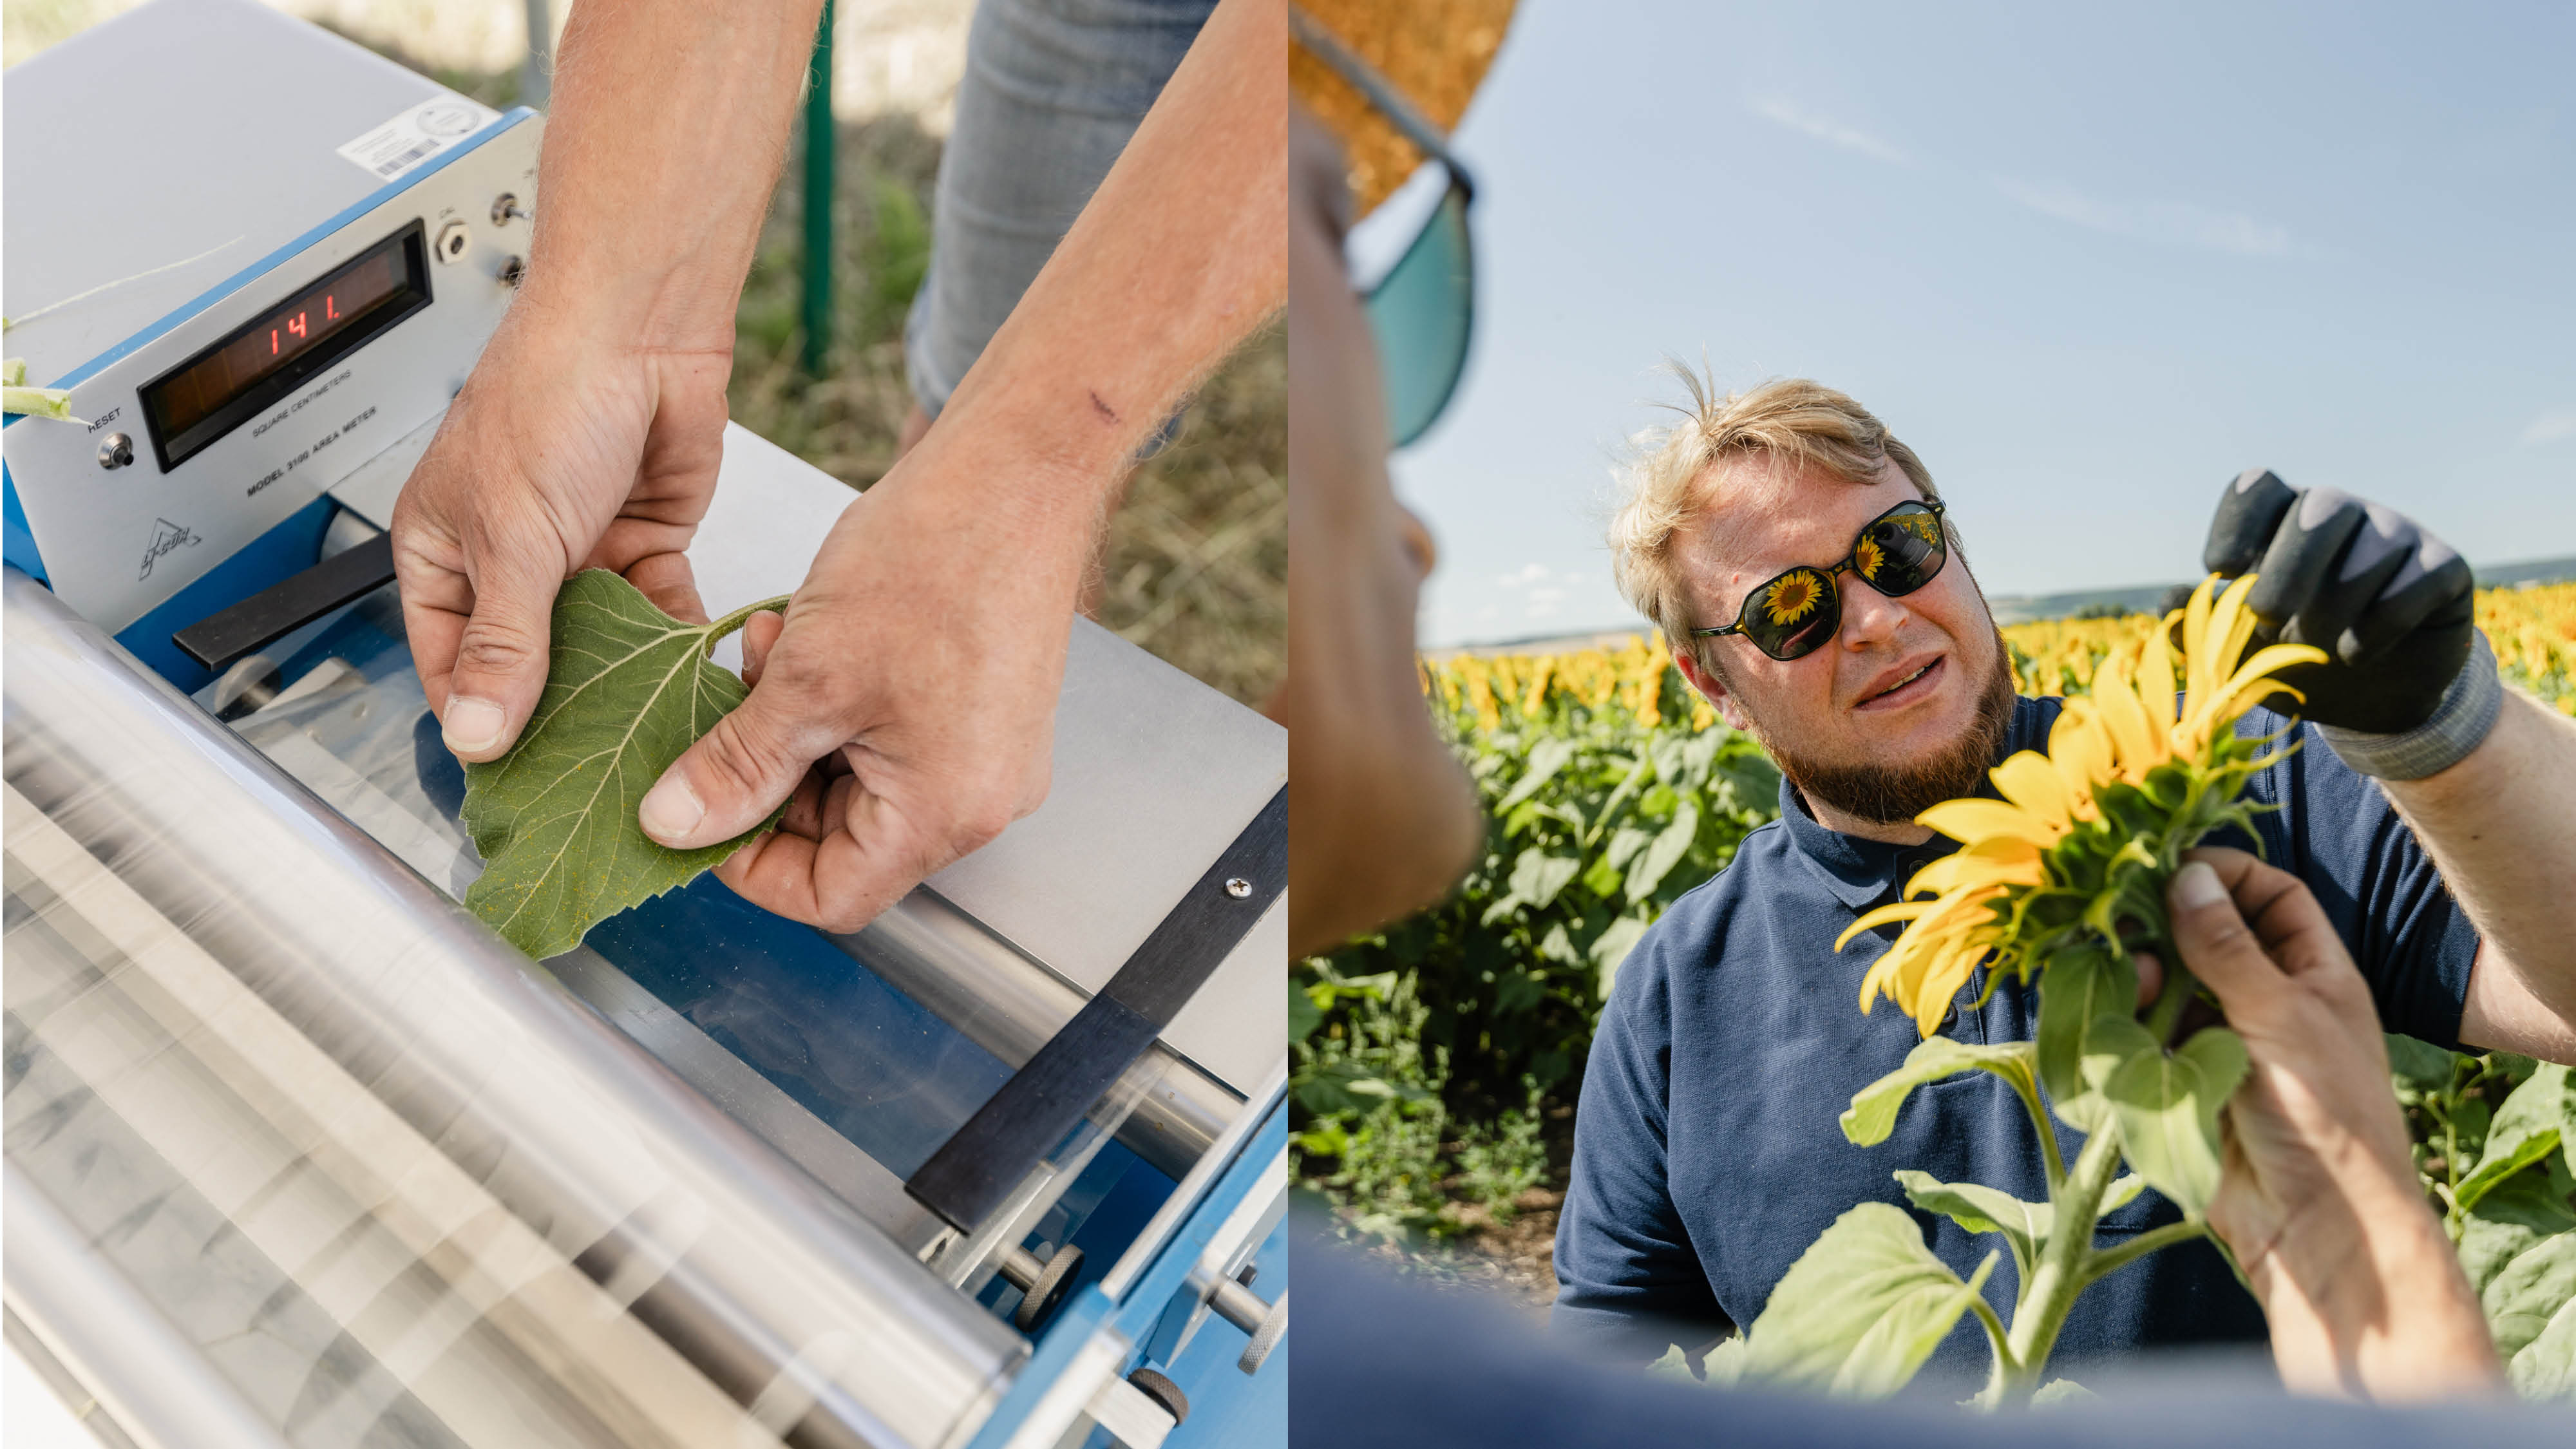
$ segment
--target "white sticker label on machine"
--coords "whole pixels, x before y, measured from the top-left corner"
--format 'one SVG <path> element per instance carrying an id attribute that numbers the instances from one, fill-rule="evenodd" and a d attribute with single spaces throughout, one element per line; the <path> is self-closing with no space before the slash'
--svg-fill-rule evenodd
<path id="1" fill-rule="evenodd" d="M 449 95 L 418 104 L 337 149 L 337 153 L 384 181 L 393 180 L 460 142 L 498 118 L 498 113 L 466 98 Z"/>

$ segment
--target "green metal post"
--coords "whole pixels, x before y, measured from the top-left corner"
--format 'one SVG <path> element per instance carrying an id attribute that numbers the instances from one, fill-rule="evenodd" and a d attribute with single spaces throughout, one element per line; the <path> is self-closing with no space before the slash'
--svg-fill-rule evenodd
<path id="1" fill-rule="evenodd" d="M 826 0 L 811 62 L 806 103 L 803 185 L 802 364 L 808 375 L 821 376 L 831 338 L 832 304 L 833 201 L 835 182 L 835 138 L 831 97 L 832 0 Z"/>

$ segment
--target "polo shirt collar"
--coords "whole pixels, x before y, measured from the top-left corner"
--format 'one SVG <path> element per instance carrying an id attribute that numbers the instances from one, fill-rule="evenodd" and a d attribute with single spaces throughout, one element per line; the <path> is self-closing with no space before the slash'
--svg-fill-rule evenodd
<path id="1" fill-rule="evenodd" d="M 1915 870 L 1957 849 L 1957 843 L 1937 834 L 1923 845 L 1907 847 L 1836 832 L 1815 820 L 1792 784 L 1783 776 L 1779 794 L 1780 818 L 1799 854 L 1814 868 L 1831 895 L 1856 912 L 1888 899 Z M 1997 762 L 2022 749 L 2042 749 L 2061 702 L 2018 697 Z M 1986 798 L 2001 798 L 1989 779 L 1981 782 L 1978 794 Z"/>

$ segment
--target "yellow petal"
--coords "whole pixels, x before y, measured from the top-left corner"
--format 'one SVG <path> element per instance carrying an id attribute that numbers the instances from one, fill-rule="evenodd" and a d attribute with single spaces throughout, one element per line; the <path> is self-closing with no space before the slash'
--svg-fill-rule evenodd
<path id="1" fill-rule="evenodd" d="M 1940 903 L 1936 901 L 1907 901 L 1877 908 L 1859 917 L 1835 940 L 1833 949 L 1838 952 L 1854 937 L 1879 925 L 1895 921 L 1911 921 L 1933 910 Z"/>
<path id="2" fill-rule="evenodd" d="M 2109 695 L 2126 695 L 2129 689 L 2124 679 L 2098 677 L 2094 699 L 2069 699 L 2051 732 L 2049 757 L 2067 792 L 2072 817 L 2089 820 L 2098 814 L 2092 798 L 2093 787 L 2114 777 L 2115 744 L 2099 703 L 2108 689 Z M 2135 712 L 2134 695 L 2129 696 L 2129 708 Z"/>
<path id="3" fill-rule="evenodd" d="M 1999 885 L 2039 886 L 2045 879 L 2038 852 L 2026 842 L 2011 841 L 2026 850 L 2026 859 L 2000 860 L 1980 856 L 1966 849 L 1923 867 L 1908 886 L 1909 891 L 1934 891 L 1946 896 L 1953 891 Z"/>
<path id="4" fill-rule="evenodd" d="M 2237 668 L 2237 662 L 2258 621 L 2243 604 L 2256 580 L 2256 574 L 2248 573 L 2235 581 L 2219 599 L 2213 611 L 2210 637 L 2204 642 L 2209 658 L 2206 677 L 2215 688 Z"/>
<path id="5" fill-rule="evenodd" d="M 2048 755 L 2026 749 L 2015 753 L 1988 773 L 2005 798 L 2061 833 L 2071 826 L 2071 803 L 2067 789 Z"/>
<path id="6" fill-rule="evenodd" d="M 2298 664 L 2325 663 L 2328 657 L 2324 652 L 2308 645 L 2276 644 L 2259 651 L 2204 703 L 2194 701 L 2194 728 L 2205 735 L 2214 734 L 2219 727 L 2229 724 L 2266 697 L 2275 693 L 2288 693 L 2301 699 L 2297 690 L 2268 677 L 2278 669 Z"/>
<path id="7" fill-rule="evenodd" d="M 1984 946 L 1964 943 L 1929 962 L 1922 976 L 1912 985 L 1912 1013 L 1922 1037 L 1928 1038 L 1937 1031 L 1954 997 L 1986 953 Z"/>
<path id="8" fill-rule="evenodd" d="M 2171 655 L 2171 633 L 2178 611 L 2169 614 L 2151 633 L 2138 665 L 2135 693 L 2150 725 L 2150 750 L 2160 760 L 2170 752 L 2170 733 L 2176 714 L 2176 680 Z"/>
<path id="9" fill-rule="evenodd" d="M 1992 836 L 2007 836 L 2025 840 L 2043 849 L 2053 844 L 2064 832 L 2063 827 L 2055 827 L 2005 802 L 1973 798 L 1948 801 L 1934 806 L 1915 817 L 1917 822 L 1969 845 Z"/>
<path id="10" fill-rule="evenodd" d="M 2203 580 L 2190 597 L 2186 607 L 2182 640 L 2185 653 L 2184 693 L 2195 699 L 2205 693 L 2211 681 L 2208 676 L 2210 668 L 2203 642 L 2207 637 L 2212 605 L 2212 591 L 2217 575 L 2211 575 Z"/>

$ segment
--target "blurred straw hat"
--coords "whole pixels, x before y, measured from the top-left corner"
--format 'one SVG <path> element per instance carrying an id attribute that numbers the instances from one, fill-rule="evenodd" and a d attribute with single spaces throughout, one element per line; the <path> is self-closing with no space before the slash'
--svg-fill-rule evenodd
<path id="1" fill-rule="evenodd" d="M 1444 133 L 1454 129 L 1497 54 L 1517 0 L 1292 0 L 1314 21 L 1378 71 Z M 1368 101 L 1324 63 L 1291 42 L 1290 77 L 1295 98 L 1341 141 L 1348 163 L 1355 218 L 1367 214 L 1421 164 L 1422 157 Z"/>

